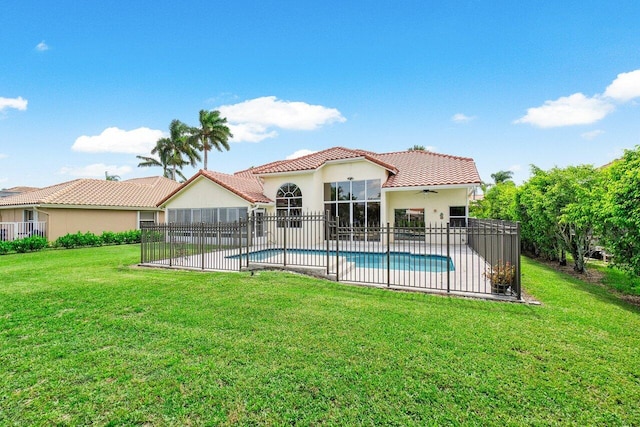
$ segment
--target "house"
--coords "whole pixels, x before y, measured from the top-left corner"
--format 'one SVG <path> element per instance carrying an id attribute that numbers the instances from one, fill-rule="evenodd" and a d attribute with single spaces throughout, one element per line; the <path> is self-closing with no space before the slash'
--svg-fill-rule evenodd
<path id="1" fill-rule="evenodd" d="M 61 236 L 79 231 L 99 234 L 105 231 L 120 232 L 139 228 L 142 222 L 161 222 L 165 221 L 163 209 L 157 207 L 158 202 L 178 188 L 181 184 L 163 177 L 148 177 L 119 181 L 111 181 L 92 179 L 78 179 L 35 190 L 0 198 L 0 239 L 11 240 L 35 234 L 44 235 L 50 240 L 54 240 Z"/>
<path id="2" fill-rule="evenodd" d="M 0 198 L 11 196 L 31 191 L 33 191 L 39 189 L 35 187 L 27 187 L 22 186 L 18 187 L 14 187 L 6 189 L 1 189 L 0 192 Z"/>
<path id="3" fill-rule="evenodd" d="M 354 226 L 376 226 L 388 224 L 399 226 L 423 226 L 427 223 L 448 223 L 454 227 L 465 226 L 467 221 L 469 196 L 481 181 L 473 159 L 424 151 L 408 151 L 385 153 L 376 153 L 364 150 L 335 147 L 290 160 L 280 160 L 232 174 L 201 170 L 160 202 L 159 206 L 167 209 L 167 222 L 198 223 L 232 222 L 245 219 L 251 215 L 264 215 L 293 216 L 314 212 L 328 212 L 342 223 Z M 298 221 L 289 221 L 278 226 L 294 229 L 303 225 Z"/>

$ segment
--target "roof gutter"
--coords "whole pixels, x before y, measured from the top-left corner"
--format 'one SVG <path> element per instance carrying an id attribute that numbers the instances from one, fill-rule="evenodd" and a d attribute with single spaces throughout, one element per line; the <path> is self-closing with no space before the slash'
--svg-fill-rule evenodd
<path id="1" fill-rule="evenodd" d="M 463 189 L 468 189 L 477 187 L 480 183 L 468 183 L 466 184 L 454 184 L 440 185 L 422 186 L 400 187 L 382 187 L 382 192 L 412 191 L 433 190 Z"/>

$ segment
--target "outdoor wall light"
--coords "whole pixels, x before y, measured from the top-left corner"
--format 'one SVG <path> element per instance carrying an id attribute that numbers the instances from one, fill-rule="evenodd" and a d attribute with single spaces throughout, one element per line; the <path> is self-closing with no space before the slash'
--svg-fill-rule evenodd
<path id="1" fill-rule="evenodd" d="M 443 213 L 441 212 L 439 216 L 442 221 L 443 218 Z"/>

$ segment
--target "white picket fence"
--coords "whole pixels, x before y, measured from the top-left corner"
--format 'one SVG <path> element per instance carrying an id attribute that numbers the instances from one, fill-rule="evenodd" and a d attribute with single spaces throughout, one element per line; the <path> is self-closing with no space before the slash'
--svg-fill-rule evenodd
<path id="1" fill-rule="evenodd" d="M 45 237 L 47 236 L 46 227 L 46 222 L 43 221 L 39 222 L 0 222 L 0 240 L 5 241 L 11 241 L 37 235 Z"/>

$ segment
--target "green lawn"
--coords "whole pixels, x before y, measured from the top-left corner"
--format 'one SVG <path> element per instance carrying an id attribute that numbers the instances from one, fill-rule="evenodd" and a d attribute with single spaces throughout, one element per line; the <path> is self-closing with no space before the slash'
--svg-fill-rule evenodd
<path id="1" fill-rule="evenodd" d="M 104 425 L 299 424 L 436 425 L 467 424 L 484 425 L 563 424 L 586 425 L 640 425 L 640 311 L 608 294 L 603 288 L 581 283 L 525 259 L 523 263 L 524 289 L 544 304 L 537 306 L 403 293 L 338 284 L 291 274 L 263 272 L 256 274 L 186 272 L 131 267 L 139 258 L 139 246 L 117 246 L 86 249 L 53 251 L 0 257 L 0 425 Z"/>

